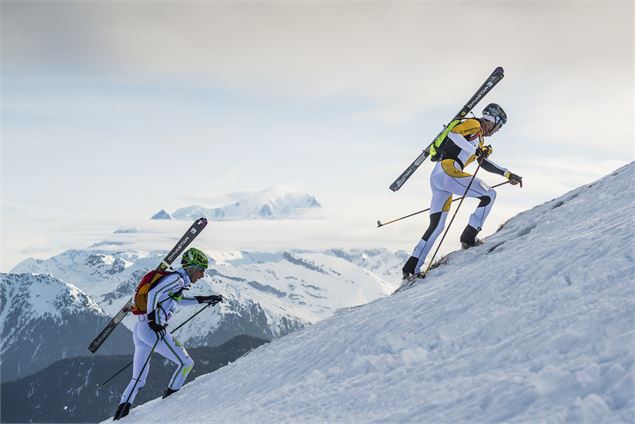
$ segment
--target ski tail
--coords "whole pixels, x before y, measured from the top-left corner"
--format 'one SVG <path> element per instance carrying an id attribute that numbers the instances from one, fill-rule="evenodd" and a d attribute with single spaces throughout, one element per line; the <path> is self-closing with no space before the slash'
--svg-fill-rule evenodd
<path id="1" fill-rule="evenodd" d="M 182 254 L 185 250 L 207 225 L 207 218 L 200 218 L 193 223 L 156 269 L 158 271 L 163 271 L 167 270 L 178 256 Z M 131 298 L 118 312 L 110 321 L 94 340 L 90 344 L 88 348 L 92 353 L 96 352 L 118 325 L 132 309 L 133 300 Z"/>
<path id="2" fill-rule="evenodd" d="M 429 150 L 430 146 L 427 147 L 406 169 L 390 186 L 390 190 L 394 192 L 400 189 L 416 170 L 425 160 L 429 155 Z"/>
<path id="3" fill-rule="evenodd" d="M 88 348 L 92 353 L 96 353 L 99 348 L 110 335 L 131 309 L 132 307 L 132 300 L 129 300 L 124 307 L 119 310 L 117 314 L 113 317 L 107 325 L 99 334 L 90 344 Z"/>
<path id="4" fill-rule="evenodd" d="M 497 67 L 471 98 L 468 101 L 454 118 L 449 122 L 465 117 L 494 87 L 499 82 L 504 78 L 504 71 L 502 67 Z M 400 189 L 426 159 L 429 155 L 432 142 L 390 186 L 390 190 L 394 192 Z"/>

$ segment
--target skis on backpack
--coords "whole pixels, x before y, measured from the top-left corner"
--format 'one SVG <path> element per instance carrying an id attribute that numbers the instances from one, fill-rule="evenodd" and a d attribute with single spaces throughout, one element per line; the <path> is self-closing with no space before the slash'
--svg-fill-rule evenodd
<path id="1" fill-rule="evenodd" d="M 207 218 L 201 218 L 193 223 L 156 269 L 158 271 L 166 271 L 174 261 L 182 253 L 207 225 Z M 91 343 L 88 348 L 93 353 L 95 353 L 117 326 L 131 310 L 133 305 L 133 298 L 131 298 L 118 312 L 107 325 Z"/>
<path id="2" fill-rule="evenodd" d="M 493 88 L 504 76 L 504 71 L 502 67 L 497 67 L 477 91 L 450 122 L 450 123 L 455 120 L 464 118 L 482 99 L 485 95 L 489 93 Z M 422 151 L 419 155 L 394 182 L 390 185 L 390 189 L 394 192 L 400 189 L 416 170 L 425 160 L 429 155 L 433 141 L 427 148 Z M 434 141 L 445 131 L 443 129 L 435 138 Z"/>

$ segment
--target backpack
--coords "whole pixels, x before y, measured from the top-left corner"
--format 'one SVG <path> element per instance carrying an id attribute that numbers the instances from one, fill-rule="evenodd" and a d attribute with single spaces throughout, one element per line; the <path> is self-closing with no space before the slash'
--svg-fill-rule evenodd
<path id="1" fill-rule="evenodd" d="M 144 275 L 144 276 L 138 284 L 134 296 L 134 302 L 131 311 L 134 315 L 142 315 L 147 313 L 148 294 L 151 289 L 155 287 L 159 280 L 165 276 L 174 273 L 169 271 L 157 270 L 153 270 Z"/>
<path id="2" fill-rule="evenodd" d="M 436 162 L 440 160 L 442 156 L 443 150 L 443 145 L 446 140 L 449 133 L 455 126 L 463 121 L 460 119 L 456 119 L 451 122 L 434 140 L 430 146 L 430 159 L 432 162 Z"/>

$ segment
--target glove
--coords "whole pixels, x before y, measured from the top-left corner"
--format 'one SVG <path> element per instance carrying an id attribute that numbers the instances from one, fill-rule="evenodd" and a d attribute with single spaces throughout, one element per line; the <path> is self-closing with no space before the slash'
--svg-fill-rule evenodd
<path id="1" fill-rule="evenodd" d="M 213 305 L 224 301 L 223 297 L 220 295 L 211 295 L 207 296 L 194 296 L 198 303 L 205 303 Z"/>
<path id="2" fill-rule="evenodd" d="M 508 171 L 505 174 L 505 176 L 513 186 L 514 185 L 520 184 L 521 188 L 522 186 L 522 177 Z"/>
<path id="3" fill-rule="evenodd" d="M 493 150 L 493 149 L 490 145 L 486 145 L 481 147 L 477 147 L 475 154 L 478 158 L 483 159 L 487 158 L 488 156 L 492 154 Z"/>
<path id="4" fill-rule="evenodd" d="M 155 318 L 156 318 L 154 309 L 152 312 L 151 312 L 147 315 L 148 319 L 148 325 L 156 334 L 158 339 L 161 340 L 165 337 L 166 329 L 166 327 L 162 325 L 157 324 Z"/>

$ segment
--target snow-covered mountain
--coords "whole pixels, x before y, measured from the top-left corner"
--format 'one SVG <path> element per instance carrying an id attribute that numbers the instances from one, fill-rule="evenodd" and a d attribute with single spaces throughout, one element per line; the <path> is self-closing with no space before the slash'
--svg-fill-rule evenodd
<path id="1" fill-rule="evenodd" d="M 151 219 L 156 220 L 169 220 L 173 219 L 171 215 L 163 209 L 160 210 L 151 217 Z"/>
<path id="2" fill-rule="evenodd" d="M 201 314 L 179 332 L 179 339 L 191 346 L 220 344 L 240 334 L 245 334 L 270 340 L 332 315 L 339 309 L 359 305 L 390 294 L 399 280 L 399 269 L 407 253 L 376 249 L 372 250 L 332 250 L 324 252 L 294 251 L 261 252 L 223 251 L 206 252 L 211 258 L 211 265 L 205 277 L 195 285 L 189 294 L 220 293 L 228 300 Z M 16 266 L 11 272 L 49 274 L 65 281 L 73 281 L 90 296 L 107 312 L 112 315 L 129 299 L 143 274 L 160 262 L 166 252 L 113 252 L 96 249 L 68 251 L 46 260 L 29 259 Z M 172 323 L 173 329 L 197 309 L 189 308 L 177 313 Z M 137 321 L 130 315 L 123 323 L 131 329 Z"/>
<path id="3" fill-rule="evenodd" d="M 98 422 L 105 419 L 113 414 L 113 409 L 119 402 L 121 395 L 128 383 L 132 372 L 130 368 L 103 386 L 101 384 L 112 376 L 115 371 L 124 368 L 132 359 L 132 354 L 104 356 L 95 355 L 71 358 L 58 361 L 36 373 L 20 379 L 4 383 L 0 387 L 0 401 L 1 421 L 13 423 L 82 423 Z M 195 364 L 186 381 L 190 381 L 201 375 L 212 372 L 263 344 L 265 340 L 244 336 L 239 336 L 220 346 L 208 347 L 188 348 L 188 353 Z M 134 401 L 138 404 L 142 404 L 162 395 L 174 371 L 175 365 L 158 355 L 153 355 L 149 363 L 150 371 L 146 384 Z"/>
<path id="4" fill-rule="evenodd" d="M 411 288 L 329 318 L 277 340 L 211 374 L 200 377 L 169 398 L 155 401 L 131 410 L 126 422 L 251 422 L 401 422 L 518 422 L 635 423 L 635 256 L 633 252 L 635 201 L 633 194 L 635 162 L 604 178 L 512 218 L 480 247 L 452 253 L 423 280 Z M 197 407 L 182 409 L 183 401 Z"/>
<path id="5" fill-rule="evenodd" d="M 57 360 L 88 354 L 87 346 L 96 334 L 94 329 L 104 327 L 110 318 L 104 312 L 93 300 L 75 286 L 47 275 L 15 274 L 0 273 L 0 325 L 1 331 L 0 352 L 2 376 L 2 382 L 26 376 L 46 367 Z M 127 353 L 132 349 L 131 334 L 126 328 L 120 328 L 112 334 L 110 342 L 100 353 L 104 354 Z"/>
<path id="6" fill-rule="evenodd" d="M 322 208 L 315 196 L 306 193 L 290 192 L 280 188 L 274 188 L 261 191 L 234 193 L 223 197 L 226 202 L 214 207 L 193 205 L 180 208 L 170 214 L 162 210 L 155 214 L 151 219 L 171 219 L 192 221 L 201 217 L 205 217 L 210 220 L 274 219 L 298 218 L 309 209 Z"/>

